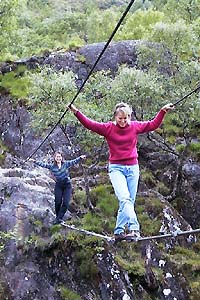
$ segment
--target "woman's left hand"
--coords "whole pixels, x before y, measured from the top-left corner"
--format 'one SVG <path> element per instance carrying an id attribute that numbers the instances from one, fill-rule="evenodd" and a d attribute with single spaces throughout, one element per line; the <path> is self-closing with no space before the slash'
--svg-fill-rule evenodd
<path id="1" fill-rule="evenodd" d="M 160 109 L 166 112 L 170 111 L 171 110 L 175 109 L 175 106 L 171 103 L 165 105 Z"/>

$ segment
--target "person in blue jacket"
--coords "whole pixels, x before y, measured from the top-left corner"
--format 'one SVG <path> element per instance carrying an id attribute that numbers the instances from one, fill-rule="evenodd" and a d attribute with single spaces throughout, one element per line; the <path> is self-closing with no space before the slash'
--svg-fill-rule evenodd
<path id="1" fill-rule="evenodd" d="M 55 186 L 54 192 L 55 196 L 55 207 L 56 219 L 54 223 L 55 224 L 59 224 L 61 223 L 66 212 L 68 208 L 72 190 L 70 175 L 69 170 L 70 167 L 80 162 L 81 159 L 85 159 L 87 157 L 84 155 L 82 155 L 72 160 L 69 160 L 63 161 L 63 157 L 61 152 L 57 151 L 54 155 L 54 163 L 52 164 L 48 164 L 41 162 L 33 160 L 35 164 L 36 165 L 50 170 L 56 183 Z"/>

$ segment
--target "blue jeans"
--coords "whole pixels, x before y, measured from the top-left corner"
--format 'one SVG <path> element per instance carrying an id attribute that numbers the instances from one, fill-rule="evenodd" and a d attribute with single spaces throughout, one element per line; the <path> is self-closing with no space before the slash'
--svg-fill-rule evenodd
<path id="1" fill-rule="evenodd" d="M 134 207 L 137 190 L 139 177 L 139 165 L 129 165 L 113 164 L 109 164 L 109 176 L 113 187 L 115 192 L 115 194 L 119 201 L 119 206 L 116 224 L 116 226 L 114 231 L 115 235 L 125 231 L 126 224 L 129 230 L 130 231 L 135 230 L 139 230 L 140 226 L 136 215 Z"/>

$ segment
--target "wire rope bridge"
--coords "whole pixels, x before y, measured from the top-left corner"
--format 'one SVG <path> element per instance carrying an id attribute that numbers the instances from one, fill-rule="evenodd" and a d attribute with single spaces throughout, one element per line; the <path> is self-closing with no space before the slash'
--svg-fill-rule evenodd
<path id="1" fill-rule="evenodd" d="M 187 235 L 188 236 L 192 234 L 196 234 L 200 233 L 200 229 L 197 229 L 185 231 L 177 230 L 173 232 L 167 234 L 163 234 L 151 236 L 135 238 L 133 238 L 129 236 L 121 239 L 116 242 L 114 238 L 109 236 L 97 233 L 83 229 L 77 228 L 73 225 L 69 225 L 65 222 L 63 221 L 59 224 L 71 230 L 79 232 L 79 233 L 91 236 L 96 236 L 94 237 L 100 238 L 107 241 L 109 243 L 114 244 L 112 243 L 117 243 L 121 241 L 138 242 L 140 242 L 152 240 L 157 240 L 169 238 L 175 238 L 181 236 Z"/>

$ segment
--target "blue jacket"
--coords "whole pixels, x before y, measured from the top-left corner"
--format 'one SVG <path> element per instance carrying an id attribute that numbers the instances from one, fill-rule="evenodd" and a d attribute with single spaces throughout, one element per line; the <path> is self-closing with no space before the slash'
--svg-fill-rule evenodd
<path id="1" fill-rule="evenodd" d="M 57 165 L 58 164 L 49 164 L 41 162 L 37 162 L 36 160 L 35 164 L 38 166 L 49 169 L 53 175 L 55 177 L 56 181 L 61 181 L 67 179 L 69 182 L 70 180 L 70 176 L 69 171 L 68 169 L 72 166 L 78 163 L 81 159 L 82 158 L 78 157 L 75 159 L 71 160 L 62 162 L 61 167 L 60 169 Z"/>

